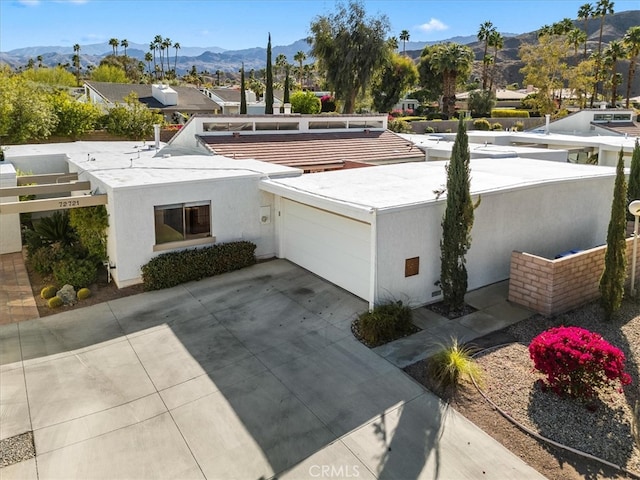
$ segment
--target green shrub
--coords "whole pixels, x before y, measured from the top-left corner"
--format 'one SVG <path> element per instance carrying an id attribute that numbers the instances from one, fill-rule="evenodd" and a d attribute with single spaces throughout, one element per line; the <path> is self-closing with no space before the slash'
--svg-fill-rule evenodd
<path id="1" fill-rule="evenodd" d="M 47 300 L 55 296 L 56 296 L 57 289 L 56 287 L 52 285 L 48 285 L 43 288 L 40 293 L 41 298 Z"/>
<path id="2" fill-rule="evenodd" d="M 142 267 L 142 277 L 145 290 L 155 290 L 172 287 L 190 281 L 197 280 L 246 267 L 256 263 L 255 254 L 256 245 L 247 241 L 239 241 L 196 249 L 192 249 L 166 253 L 154 258 Z"/>
<path id="3" fill-rule="evenodd" d="M 404 336 L 413 332 L 412 315 L 411 309 L 399 301 L 376 306 L 372 311 L 361 314 L 358 319 L 359 323 L 359 332 L 363 340 L 370 346 L 377 346 Z"/>
<path id="4" fill-rule="evenodd" d="M 518 121 L 514 123 L 512 128 L 516 130 L 514 131 L 523 131 L 524 129 L 524 123 L 520 121 Z"/>
<path id="5" fill-rule="evenodd" d="M 60 297 L 56 296 L 55 296 L 51 298 L 50 298 L 47 303 L 49 308 L 54 309 L 58 308 L 62 306 L 64 302 L 63 301 Z"/>
<path id="6" fill-rule="evenodd" d="M 491 125 L 488 120 L 484 119 L 478 119 L 473 121 L 473 126 L 475 130 L 480 130 L 487 131 L 491 130 Z"/>
<path id="7" fill-rule="evenodd" d="M 424 133 L 427 134 L 434 133 L 435 131 L 433 127 L 429 126 L 428 125 L 425 129 Z"/>
<path id="8" fill-rule="evenodd" d="M 390 120 L 388 123 L 388 129 L 396 133 L 411 133 L 412 129 L 410 123 L 406 121 L 402 120 Z"/>
<path id="9" fill-rule="evenodd" d="M 57 283 L 61 285 L 69 284 L 77 288 L 85 287 L 95 282 L 97 275 L 97 267 L 95 263 L 87 259 L 67 258 L 55 264 L 54 273 L 54 277 Z"/>
<path id="10" fill-rule="evenodd" d="M 513 118 L 515 117 L 520 118 L 530 118 L 529 111 L 525 110 L 515 109 L 493 109 L 491 112 L 491 118 Z"/>
<path id="11" fill-rule="evenodd" d="M 31 266 L 34 270 L 42 275 L 48 275 L 52 273 L 56 264 L 69 256 L 66 249 L 58 243 L 43 246 L 28 255 L 28 260 Z"/>
<path id="12" fill-rule="evenodd" d="M 90 297 L 91 295 L 91 290 L 87 288 L 82 288 L 77 292 L 77 296 L 78 300 L 83 300 Z"/>
<path id="13" fill-rule="evenodd" d="M 433 355 L 429 361 L 429 373 L 439 387 L 444 389 L 457 386 L 462 378 L 472 379 L 478 382 L 481 380 L 481 370 L 473 358 L 474 349 L 468 346 L 462 345 L 453 337 L 450 345 L 442 345 L 440 349 Z"/>
<path id="14" fill-rule="evenodd" d="M 491 130 L 496 131 L 502 131 L 503 129 L 503 125 L 497 122 L 492 124 L 491 125 Z"/>

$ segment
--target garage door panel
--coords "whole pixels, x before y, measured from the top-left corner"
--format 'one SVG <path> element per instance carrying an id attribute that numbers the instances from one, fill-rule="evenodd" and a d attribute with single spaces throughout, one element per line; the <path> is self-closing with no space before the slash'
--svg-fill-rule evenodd
<path id="1" fill-rule="evenodd" d="M 290 260 L 365 299 L 369 298 L 370 262 L 370 225 L 295 202 L 283 199 L 283 256 Z"/>

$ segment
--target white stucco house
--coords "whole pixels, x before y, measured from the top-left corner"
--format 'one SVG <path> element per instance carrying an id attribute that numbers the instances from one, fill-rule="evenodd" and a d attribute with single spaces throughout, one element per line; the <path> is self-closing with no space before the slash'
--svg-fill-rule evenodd
<path id="1" fill-rule="evenodd" d="M 439 286 L 441 220 L 446 198 L 433 193 L 446 183 L 445 161 L 401 163 L 307 174 L 297 168 L 267 162 L 201 154 L 184 154 L 135 142 L 76 142 L 67 144 L 15 146 L 5 152 L 8 163 L 24 167 L 65 161 L 69 171 L 91 184 L 91 191 L 77 194 L 106 195 L 109 216 L 108 253 L 113 280 L 121 287 L 141 282 L 141 266 L 163 252 L 243 239 L 255 243 L 258 258 L 284 257 L 374 304 L 390 299 L 400 299 L 415 306 L 441 300 Z M 511 250 L 523 250 L 548 257 L 572 249 L 584 249 L 605 243 L 615 172 L 613 168 L 514 157 L 510 158 L 478 158 L 471 161 L 473 197 L 481 197 L 472 234 L 473 243 L 467 258 L 470 290 L 508 278 Z"/>

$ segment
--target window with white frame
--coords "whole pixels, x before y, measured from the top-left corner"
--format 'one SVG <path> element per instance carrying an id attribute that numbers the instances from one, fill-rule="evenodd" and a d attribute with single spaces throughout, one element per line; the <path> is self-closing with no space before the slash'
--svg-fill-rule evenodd
<path id="1" fill-rule="evenodd" d="M 211 207 L 210 202 L 193 202 L 187 203 L 158 206 L 154 207 L 155 223 L 155 234 L 156 244 L 194 240 L 211 236 Z"/>

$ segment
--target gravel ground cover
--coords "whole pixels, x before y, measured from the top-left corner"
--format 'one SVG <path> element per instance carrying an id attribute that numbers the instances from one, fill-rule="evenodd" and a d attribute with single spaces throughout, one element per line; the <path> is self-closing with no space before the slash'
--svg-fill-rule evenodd
<path id="1" fill-rule="evenodd" d="M 35 457 L 35 449 L 32 432 L 27 432 L 0 441 L 0 468 L 7 466 Z"/>
<path id="2" fill-rule="evenodd" d="M 537 440 L 510 423 L 487 402 L 472 384 L 463 385 L 456 394 L 440 393 L 450 404 L 524 460 L 550 479 L 563 479 L 640 478 L 640 452 L 632 438 L 633 406 L 639 398 L 640 328 L 640 304 L 626 300 L 615 320 L 610 323 L 605 322 L 597 302 L 553 318 L 536 315 L 502 331 L 491 334 L 474 342 L 483 348 L 491 347 L 476 357 L 484 373 L 482 389 L 491 401 L 525 427 L 543 436 L 572 448 L 580 450 L 625 468 L 632 474 L 625 474 L 597 462 L 561 450 Z M 615 390 L 601 391 L 597 399 L 587 404 L 560 397 L 549 391 L 542 391 L 536 383 L 542 376 L 534 371 L 527 347 L 531 340 L 542 331 L 558 325 L 581 327 L 599 333 L 610 343 L 623 351 L 626 357 L 626 370 L 632 377 L 632 384 L 624 388 L 622 393 Z M 427 374 L 427 359 L 404 369 L 412 376 L 429 388 L 436 391 Z"/>

